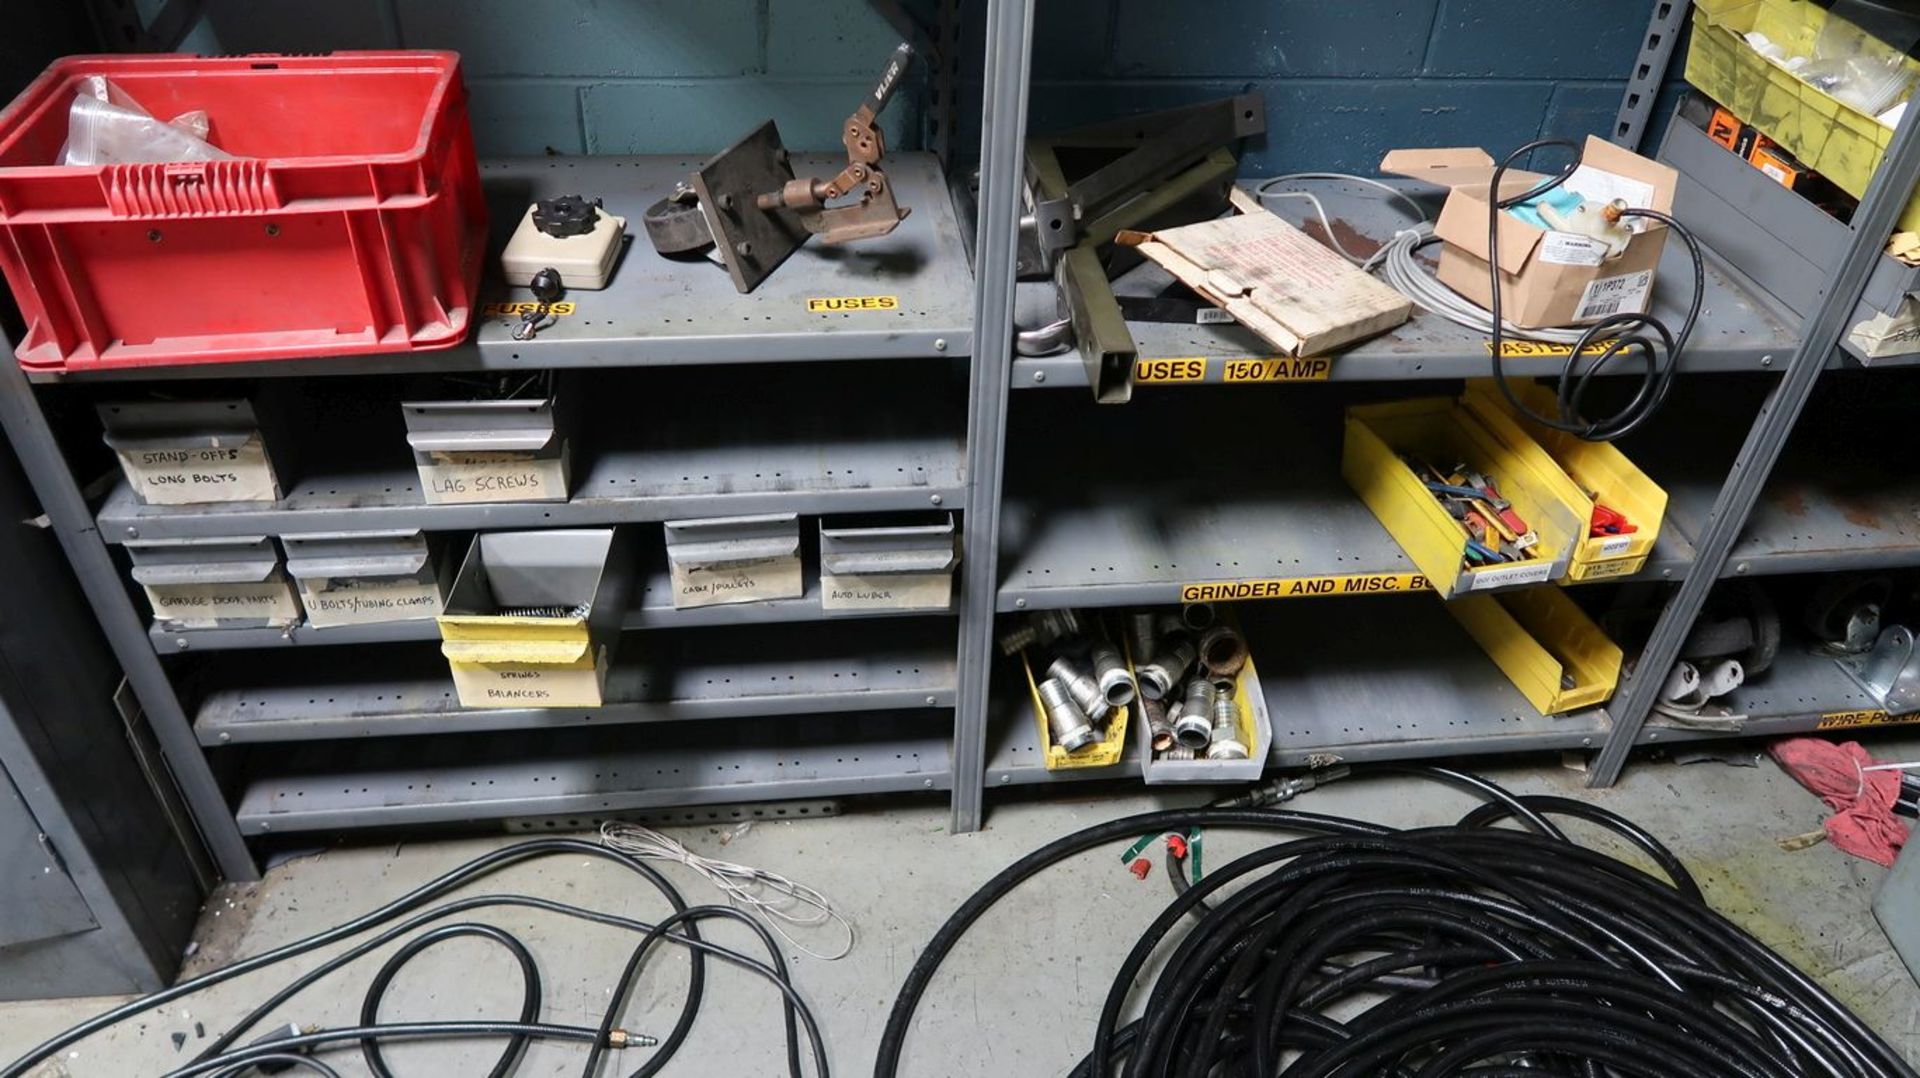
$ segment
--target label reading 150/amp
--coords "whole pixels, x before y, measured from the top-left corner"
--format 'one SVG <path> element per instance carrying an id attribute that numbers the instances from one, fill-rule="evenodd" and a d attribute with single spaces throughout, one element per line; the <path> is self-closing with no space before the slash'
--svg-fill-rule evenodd
<path id="1" fill-rule="evenodd" d="M 812 313 L 870 311 L 891 311 L 899 309 L 900 304 L 897 296 L 850 296 L 846 297 L 827 297 L 809 298 L 806 302 L 807 310 Z"/>
<path id="2" fill-rule="evenodd" d="M 1332 360 L 1325 357 L 1296 358 L 1284 357 L 1226 360 L 1222 362 L 1222 381 L 1228 383 L 1262 383 L 1308 381 L 1325 381 L 1330 377 Z"/>
<path id="3" fill-rule="evenodd" d="M 1412 573 L 1382 573 L 1186 584 L 1181 589 L 1181 601 L 1185 603 L 1283 599 L 1335 595 L 1384 594 L 1429 590 L 1431 585 L 1423 575 Z"/>
<path id="4" fill-rule="evenodd" d="M 1220 383 L 1235 384 L 1323 381 L 1330 379 L 1332 360 L 1325 357 L 1275 357 L 1210 360 L 1204 357 L 1143 358 L 1136 361 L 1133 381 L 1137 384 L 1193 384 L 1207 381 L 1210 365 L 1216 364 Z"/>
<path id="5" fill-rule="evenodd" d="M 1920 722 L 1920 714 L 1894 716 L 1882 709 L 1844 711 L 1823 714 L 1815 727 L 1819 730 L 1839 729 Z"/>

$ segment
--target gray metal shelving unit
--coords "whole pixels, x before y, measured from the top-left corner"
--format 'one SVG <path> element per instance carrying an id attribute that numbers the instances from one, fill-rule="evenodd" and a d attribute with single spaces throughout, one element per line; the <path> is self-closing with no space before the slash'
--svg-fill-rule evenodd
<path id="1" fill-rule="evenodd" d="M 1261 372 L 1268 350 L 1238 327 L 1134 325 L 1142 356 L 1206 360 L 1193 393 L 1144 384 L 1127 408 L 1094 405 L 1080 358 L 1014 359 L 1012 329 L 1047 314 L 1052 297 L 1014 282 L 1035 0 L 985 0 L 976 235 L 949 199 L 956 172 L 927 154 L 889 157 L 909 218 L 893 236 L 837 251 L 809 245 L 753 294 L 740 296 L 715 267 L 662 260 L 637 242 L 612 286 L 530 342 L 512 341 L 507 318 L 487 318 L 461 347 L 430 354 L 35 376 L 0 364 L 0 416 L 223 873 L 250 878 L 256 836 L 889 791 L 948 791 L 957 830 L 979 826 L 986 789 L 1139 775 L 1133 745 L 1117 768 L 1050 773 L 1042 766 L 1032 716 L 994 646 L 996 616 L 1063 606 L 1110 608 L 1175 602 L 1188 583 L 1410 571 L 1410 563 L 1338 477 L 1339 411 L 1347 400 L 1447 391 L 1446 381 L 1487 373 L 1485 340 L 1427 315 L 1348 351 L 1294 385 Z M 813 589 L 800 600 L 674 611 L 660 565 L 646 565 L 602 710 L 469 711 L 455 707 L 430 622 L 330 629 L 175 631 L 149 625 L 114 546 L 137 539 L 403 527 L 437 532 L 617 524 L 647 529 L 668 518 L 759 513 L 891 513 L 957 511 L 965 550 L 951 614 L 893 618 L 828 616 Z M 778 369 L 832 397 L 836 407 L 687 405 L 669 386 L 596 401 L 595 443 L 581 446 L 571 500 L 549 504 L 425 505 L 405 459 L 298 473 L 275 505 L 173 509 L 137 506 L 122 486 L 94 499 L 83 448 L 48 424 L 51 399 L 238 377 L 293 388 L 368 377 L 526 369 L 620 378 L 682 378 L 707 367 L 719 398 Z M 1820 374 L 1852 363 L 1837 345 L 1895 214 L 1920 174 L 1920 134 L 1908 123 L 1858 214 L 1823 301 L 1805 322 L 1711 251 L 1702 323 L 1680 367 L 1684 385 L 1741 373 L 1766 389 L 1681 437 L 1628 447 L 1673 495 L 1667 528 L 1639 583 L 1672 588 L 1640 667 L 1666 671 L 1717 580 L 1739 576 L 1920 565 L 1920 490 L 1891 465 L 1846 488 L 1822 474 L 1817 443 L 1781 455 Z M 1593 750 L 1593 781 L 1613 782 L 1634 746 L 1702 737 L 1649 720 L 1657 678 L 1628 679 L 1606 708 L 1541 717 L 1429 595 L 1259 603 L 1242 608 L 1275 722 L 1274 766 L 1545 749 Z M 487 161 L 482 170 L 501 232 L 539 194 L 590 190 L 631 220 L 698 162 L 664 155 Z M 1830 662 L 1795 653 L 1740 699 L 1752 734 L 1811 729 L 1861 711 L 1861 696 Z M 1688 5 L 1658 3 L 1615 136 L 1636 145 Z M 1378 242 L 1406 223 L 1372 191 L 1327 189 L 1328 212 Z M 897 294 L 901 309 L 865 316 L 806 310 L 808 296 Z M 1148 451 L 1137 434 L 1153 416 L 1184 413 L 1197 437 Z M 1258 403 L 1264 422 L 1229 421 L 1217 394 Z M 1167 279 L 1143 266 L 1118 285 L 1146 295 Z M 1514 375 L 1554 373 L 1561 360 L 1508 361 Z M 1677 324 L 1681 290 L 1661 288 L 1656 309 Z M 1666 281 L 1682 280 L 1679 245 L 1669 244 Z M 494 283 L 482 302 L 529 299 Z"/>
<path id="2" fill-rule="evenodd" d="M 1103 423 L 1079 355 L 1016 359 L 1010 385 L 1017 393 L 1006 488 L 999 498 L 976 482 L 973 505 L 1002 504 L 998 607 L 1003 614 L 1058 607 L 1112 608 L 1177 602 L 1189 583 L 1410 571 L 1408 561 L 1338 476 L 1340 406 L 1363 396 L 1451 392 L 1445 381 L 1488 374 L 1486 339 L 1420 312 L 1404 326 L 1335 355 L 1324 369 L 1262 369 L 1272 351 L 1239 326 L 1130 323 L 1141 358 L 1202 359 L 1201 378 L 1137 386 L 1130 409 L 1167 398 L 1184 402 L 1180 421 L 1158 412 Z M 1702 321 L 1679 366 L 1682 385 L 1712 384 L 1735 372 L 1766 382 L 1762 392 L 1708 405 L 1679 436 L 1642 436 L 1627 449 L 1671 494 L 1667 523 L 1647 567 L 1628 583 L 1672 585 L 1638 668 L 1665 673 L 1718 581 L 1750 576 L 1920 566 L 1920 491 L 1892 443 L 1847 451 L 1833 439 L 1807 437 L 1789 451 L 1788 438 L 1822 373 L 1858 365 L 1839 340 L 1867 289 L 1882 241 L 1920 174 L 1920 134 L 1905 124 L 1850 228 L 1822 231 L 1823 246 L 1800 250 L 1827 283 L 1816 304 L 1790 307 L 1709 247 Z M 1367 596 L 1241 604 L 1275 728 L 1272 766 L 1553 749 L 1593 751 L 1592 782 L 1611 785 L 1634 747 L 1728 735 L 1680 729 L 1650 714 L 1661 677 L 1627 677 L 1607 706 L 1556 717 L 1541 716 L 1430 597 Z M 1794 651 L 1731 703 L 1748 717 L 1743 737 L 1885 721 L 1831 659 Z M 1139 776 L 1133 744 L 1116 768 L 1046 771 L 1018 671 L 1003 671 L 1003 692 L 990 723 L 987 788 Z M 1657 3 L 1612 137 L 1637 147 L 1690 5 Z M 1332 182 L 1315 186 L 1342 235 L 1382 242 L 1410 220 L 1375 191 Z M 1038 325 L 1054 316 L 1046 286 L 1022 286 L 1018 325 Z M 1119 295 L 1155 295 L 1170 278 L 1143 265 L 1115 282 Z M 1665 286 L 1655 297 L 1655 313 L 1678 325 L 1685 287 Z M 1506 361 L 1510 376 L 1558 374 L 1562 358 Z M 1256 393 L 1264 420 L 1223 408 L 1222 401 Z M 1664 281 L 1684 281 L 1683 251 L 1667 247 Z M 1301 203 L 1285 199 L 1269 207 L 1313 230 Z M 1019 421 L 1025 399 L 1044 396 L 1026 430 Z"/>

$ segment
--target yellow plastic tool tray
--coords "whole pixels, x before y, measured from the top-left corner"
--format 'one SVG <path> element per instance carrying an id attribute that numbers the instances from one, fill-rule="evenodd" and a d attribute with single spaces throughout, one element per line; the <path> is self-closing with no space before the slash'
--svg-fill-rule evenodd
<path id="1" fill-rule="evenodd" d="M 1567 484 L 1562 496 L 1587 507 L 1589 524 L 1593 500 L 1624 515 L 1638 530 L 1628 535 L 1595 537 L 1582 525 L 1575 542 L 1565 580 L 1572 582 L 1607 579 L 1632 574 L 1642 569 L 1658 537 L 1668 499 L 1667 493 L 1612 444 L 1584 440 L 1517 414 L 1490 378 L 1469 382 L 1465 402 L 1489 429 L 1512 443 L 1530 439 L 1542 449 L 1563 474 L 1557 478 Z M 1525 406 L 1536 414 L 1552 415 L 1556 407 L 1554 392 L 1536 384 L 1513 380 L 1509 385 Z"/>
<path id="2" fill-rule="evenodd" d="M 1576 538 L 1585 535 L 1590 509 L 1542 448 L 1515 428 L 1506 439 L 1494 433 L 1466 405 L 1448 398 L 1427 398 L 1408 401 L 1350 407 L 1346 415 L 1342 475 L 1443 598 L 1456 598 L 1474 592 L 1536 585 L 1564 577 Z M 1402 451 L 1444 468 L 1459 461 L 1494 478 L 1501 494 L 1538 537 L 1533 558 L 1511 564 L 1464 568 L 1465 531 L 1399 456 Z"/>
<path id="3" fill-rule="evenodd" d="M 1856 197 L 1862 196 L 1894 133 L 1875 118 L 1829 96 L 1752 49 L 1743 36 L 1757 30 L 1792 55 L 1813 56 L 1815 41 L 1830 15 L 1810 0 L 1696 0 L 1686 71 L 1686 80 L 1793 153 L 1796 157 Z M 1920 230 L 1920 196 L 1913 198 L 1902 214 L 1898 230 Z M 1909 57 L 1901 62 L 1920 70 Z"/>
<path id="4" fill-rule="evenodd" d="M 1623 653 L 1566 593 L 1558 589 L 1535 589 L 1496 595 L 1472 596 L 1448 605 L 1449 610 L 1536 709 L 1543 715 L 1553 715 L 1597 705 L 1612 697 L 1623 662 Z"/>
<path id="5" fill-rule="evenodd" d="M 1174 783 L 1210 783 L 1258 780 L 1264 771 L 1272 746 L 1272 724 L 1254 662 L 1250 658 L 1236 678 L 1235 693 L 1238 740 L 1249 749 L 1248 759 L 1239 761 L 1202 759 L 1155 761 L 1151 749 L 1152 734 L 1143 723 L 1136 735 L 1141 753 L 1143 781 L 1148 785 Z"/>
<path id="6" fill-rule="evenodd" d="M 1124 752 L 1130 708 L 1123 706 L 1113 708 L 1102 740 L 1076 753 L 1070 753 L 1053 742 L 1045 708 L 1038 692 L 1038 684 L 1027 653 L 1022 651 L 1021 659 L 1026 678 L 1032 711 L 1038 730 L 1038 742 L 1042 749 L 1043 761 L 1047 770 L 1061 770 L 1106 767 L 1118 764 Z M 1128 659 L 1129 674 L 1133 673 L 1132 662 Z"/>

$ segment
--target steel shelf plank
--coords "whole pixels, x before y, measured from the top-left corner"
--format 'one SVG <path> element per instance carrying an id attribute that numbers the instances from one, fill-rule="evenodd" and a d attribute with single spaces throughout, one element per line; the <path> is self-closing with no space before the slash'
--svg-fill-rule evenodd
<path id="1" fill-rule="evenodd" d="M 1771 668 L 1761 677 L 1735 691 L 1726 702 L 1731 712 L 1749 716 L 1738 733 L 1689 729 L 1652 714 L 1635 742 L 1641 745 L 1691 741 L 1780 736 L 1812 732 L 1823 727 L 1848 731 L 1920 723 L 1920 714 L 1889 717 L 1839 667 L 1832 658 L 1811 652 L 1805 645 L 1789 637 Z"/>
<path id="2" fill-rule="evenodd" d="M 641 606 L 627 612 L 622 624 L 626 630 L 678 629 L 817 621 L 845 621 L 875 618 L 952 616 L 950 611 L 829 611 L 821 608 L 819 577 L 810 573 L 802 597 L 675 610 L 670 601 L 671 590 L 665 570 L 656 570 L 645 583 Z M 409 621 L 317 628 L 303 623 L 289 629 L 255 628 L 182 630 L 155 623 L 148 631 L 155 648 L 161 654 L 247 649 L 376 644 L 439 640 L 438 624 L 430 618 Z"/>
<path id="3" fill-rule="evenodd" d="M 1591 709 L 1560 716 L 1541 716 L 1434 598 L 1408 595 L 1377 599 L 1377 604 L 1247 604 L 1237 607 L 1255 659 L 1274 725 L 1271 765 L 1291 768 L 1348 763 L 1594 747 L 1603 741 L 1610 724 L 1603 710 Z M 996 723 L 988 773 L 989 786 L 1138 778 L 1137 750 L 1131 742 L 1121 764 L 1110 768 L 1049 772 L 1041 764 L 1032 717 L 1008 700 L 1006 713 Z"/>
<path id="4" fill-rule="evenodd" d="M 1144 431 L 1166 432 L 1195 421 L 1191 412 L 1164 398 L 1158 403 L 1137 398 L 1117 421 L 1112 409 L 1018 410 L 1015 452 L 1038 440 L 1074 446 L 1089 459 L 1124 462 L 1123 466 L 1090 476 L 1027 468 L 1012 476 L 1003 509 L 1002 581 L 996 605 L 1002 612 L 1076 606 L 1120 606 L 1176 603 L 1189 584 L 1417 571 L 1396 542 L 1340 477 L 1342 402 L 1322 399 L 1290 413 L 1284 425 L 1262 420 L 1260 410 L 1246 404 L 1246 415 L 1228 406 L 1198 422 L 1186 452 L 1142 437 Z M 1668 527 L 1643 572 L 1627 579 L 1675 579 L 1684 575 L 1692 553 L 1684 536 Z M 1190 470 L 1201 460 L 1232 465 Z"/>
<path id="5" fill-rule="evenodd" d="M 375 529 L 465 530 L 581 526 L 774 512 L 816 514 L 965 507 L 964 435 L 943 410 L 900 403 L 892 414 L 859 421 L 801 410 L 725 417 L 699 411 L 683 412 L 656 401 L 650 411 L 635 405 L 633 443 L 580 454 L 569 502 L 425 505 L 415 470 L 404 468 L 309 474 L 289 484 L 280 502 L 170 506 L 139 505 L 124 480 L 118 483 L 98 515 L 102 536 L 110 541 Z"/>
<path id="6" fill-rule="evenodd" d="M 832 634 L 800 626 L 763 626 L 624 640 L 606 681 L 606 706 L 595 709 L 467 709 L 460 706 L 437 648 L 420 644 L 357 657 L 352 664 L 321 665 L 284 653 L 230 658 L 201 674 L 204 685 L 194 717 L 195 734 L 203 745 L 523 730 L 868 710 L 951 707 L 957 683 L 950 624 L 903 622 L 889 626 L 849 623 Z"/>
<path id="7" fill-rule="evenodd" d="M 608 211 L 627 218 L 628 246 L 607 290 L 570 290 L 563 298 L 577 308 L 527 342 L 511 339 L 519 317 L 482 316 L 467 342 L 441 351 L 72 373 L 35 372 L 40 382 L 263 377 L 948 357 L 970 354 L 973 281 L 945 178 L 932 154 L 906 153 L 888 157 L 888 175 L 909 215 L 892 235 L 843 248 L 808 242 L 752 294 L 739 295 L 724 269 L 705 260 L 675 261 L 656 254 L 645 236 L 641 214 L 701 164 L 697 159 L 666 156 L 500 159 L 481 165 L 493 223 L 480 305 L 533 301 L 530 291 L 507 287 L 497 276 L 497 254 L 533 199 L 571 193 L 600 198 Z M 892 295 L 899 305 L 893 310 L 808 311 L 809 298 Z M 845 164 L 822 154 L 796 154 L 796 167 L 830 173 Z"/>
<path id="8" fill-rule="evenodd" d="M 258 761 L 235 811 L 241 828 L 249 836 L 372 827 L 413 826 L 528 816 L 617 812 L 644 808 L 949 789 L 947 725 L 920 714 L 867 713 L 668 728 L 643 744 L 602 731 L 499 735 L 482 738 L 317 743 L 279 748 Z"/>
<path id="9" fill-rule="evenodd" d="M 1723 577 L 1838 571 L 1871 571 L 1920 565 L 1920 474 L 1910 467 L 1904 397 L 1886 393 L 1884 380 L 1858 373 L 1845 385 L 1817 393 L 1769 479 L 1729 557 Z M 1625 448 L 1670 494 L 1668 521 L 1690 535 L 1700 535 L 1744 433 L 1745 420 L 1759 407 L 1759 385 L 1738 392 L 1716 391 L 1711 401 L 1698 392 L 1674 399 L 1668 407 L 1684 420 L 1663 424 L 1657 440 L 1633 442 Z M 1724 411 L 1705 411 L 1724 397 L 1735 397 Z"/>
<path id="10" fill-rule="evenodd" d="M 1710 256 L 1706 270 L 1707 292 L 1698 326 L 1679 367 L 1684 372 L 1760 371 L 1764 362 L 1790 354 L 1797 333 L 1764 298 Z M 1485 377 L 1489 364 L 1485 337 L 1417 309 L 1410 322 L 1335 355 L 1326 377 L 1336 381 L 1388 381 Z M 1226 381 L 1226 362 L 1274 355 L 1273 347 L 1242 326 L 1129 322 L 1141 358 L 1206 358 L 1205 382 L 1179 382 L 1172 385 L 1218 384 Z M 1340 239 L 1355 255 L 1366 256 L 1412 220 L 1405 207 L 1373 191 L 1342 183 L 1301 185 L 1321 196 Z M 1674 328 L 1682 322 L 1689 297 L 1691 268 L 1683 245 L 1676 241 L 1665 245 L 1653 313 Z M 1057 356 L 1019 359 L 1014 366 L 1012 386 L 1017 389 L 1086 387 L 1085 368 L 1076 352 Z M 1128 271 L 1115 284 L 1116 295 L 1154 296 L 1174 286 L 1172 276 L 1150 263 Z M 1031 327 L 1056 318 L 1050 283 L 1022 284 L 1019 324 Z M 1272 199 L 1268 207 L 1317 235 L 1324 232 L 1303 199 Z M 1565 360 L 1559 358 L 1509 359 L 1504 366 L 1512 376 L 1557 375 Z M 1637 366 L 1623 362 L 1612 369 L 1625 376 L 1638 372 Z M 1438 208 L 1430 197 L 1421 198 L 1431 215 Z M 1250 190 L 1258 179 L 1241 183 Z"/>

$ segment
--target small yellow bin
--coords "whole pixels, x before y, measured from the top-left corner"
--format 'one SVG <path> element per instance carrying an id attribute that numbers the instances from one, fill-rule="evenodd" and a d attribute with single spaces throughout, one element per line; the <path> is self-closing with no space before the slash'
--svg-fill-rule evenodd
<path id="1" fill-rule="evenodd" d="M 1561 494 L 1576 505 L 1586 506 L 1565 579 L 1570 582 L 1600 580 L 1630 575 L 1642 569 L 1656 542 L 1668 500 L 1667 493 L 1612 444 L 1585 440 L 1516 414 L 1491 379 L 1470 381 L 1464 401 L 1488 428 L 1513 444 L 1531 443 L 1540 447 L 1563 474 L 1557 480 L 1567 485 Z M 1591 507 L 1595 499 L 1622 514 L 1639 530 L 1622 536 L 1590 536 Z M 1534 413 L 1551 415 L 1556 406 L 1553 392 L 1534 383 L 1515 381 L 1509 383 L 1516 396 Z"/>
<path id="2" fill-rule="evenodd" d="M 1743 36 L 1756 30 L 1784 49 L 1787 55 L 1813 56 L 1814 45 L 1830 15 L 1821 6 L 1808 0 L 1696 0 L 1686 71 L 1687 81 L 1783 146 L 1803 162 L 1857 198 L 1863 196 L 1872 175 L 1891 142 L 1893 131 L 1871 116 L 1833 98 L 1755 51 Z M 1920 230 L 1920 199 L 1919 195 L 1904 209 L 1898 230 Z M 1901 58 L 1901 62 L 1920 71 L 1912 58 Z"/>
<path id="3" fill-rule="evenodd" d="M 1565 592 L 1555 589 L 1535 589 L 1497 595 L 1474 596 L 1449 604 L 1447 608 L 1542 715 L 1553 715 L 1597 705 L 1612 697 L 1623 661 L 1623 653 Z"/>
<path id="4" fill-rule="evenodd" d="M 1453 599 L 1470 593 L 1543 584 L 1564 577 L 1577 537 L 1585 537 L 1590 508 L 1541 448 L 1529 440 L 1515 443 L 1494 434 L 1465 404 L 1448 398 L 1426 398 L 1392 403 L 1354 406 L 1346 411 L 1342 475 L 1443 598 Z M 1463 568 L 1465 536 L 1463 528 L 1426 488 L 1424 481 L 1398 458 L 1403 451 L 1432 460 L 1440 467 L 1460 461 L 1495 478 L 1501 494 L 1538 535 L 1537 557 L 1509 565 Z"/>
<path id="5" fill-rule="evenodd" d="M 1044 705 L 1038 693 L 1038 685 L 1027 654 L 1023 650 L 1021 660 L 1027 683 L 1032 711 L 1038 729 L 1038 743 L 1042 748 L 1044 765 L 1049 770 L 1061 770 L 1108 767 L 1119 763 L 1124 752 L 1130 708 L 1125 706 L 1114 708 L 1108 720 L 1105 735 L 1102 740 L 1076 753 L 1069 753 L 1064 748 L 1053 743 Z M 1129 673 L 1134 668 L 1129 657 Z"/>

